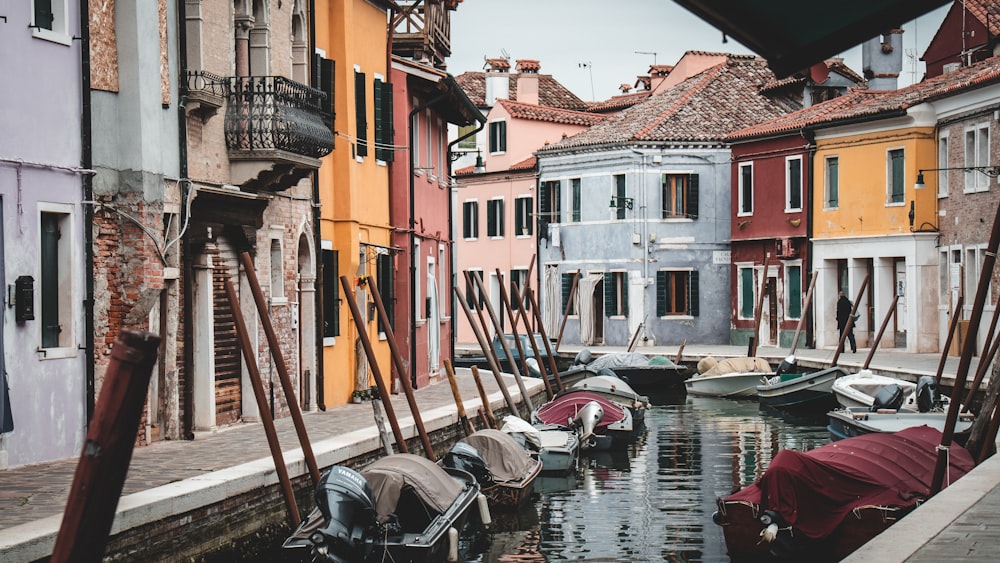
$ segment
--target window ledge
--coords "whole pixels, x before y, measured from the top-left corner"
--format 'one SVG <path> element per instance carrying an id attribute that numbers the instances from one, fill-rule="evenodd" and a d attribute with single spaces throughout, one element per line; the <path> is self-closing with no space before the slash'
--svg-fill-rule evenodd
<path id="1" fill-rule="evenodd" d="M 40 356 L 39 360 L 48 360 L 73 358 L 77 356 L 80 351 L 74 347 L 56 347 L 54 348 L 38 348 L 37 351 Z"/>
<path id="2" fill-rule="evenodd" d="M 272 297 L 270 301 L 271 305 L 279 306 L 283 306 L 288 305 L 289 301 L 287 297 Z"/>
<path id="3" fill-rule="evenodd" d="M 323 343 L 322 343 L 324 347 L 337 345 L 336 344 L 336 337 L 324 337 L 323 339 Z"/>
<path id="4" fill-rule="evenodd" d="M 42 28 L 34 27 L 32 30 L 32 37 L 66 46 L 71 46 L 73 37 L 64 33 Z"/>

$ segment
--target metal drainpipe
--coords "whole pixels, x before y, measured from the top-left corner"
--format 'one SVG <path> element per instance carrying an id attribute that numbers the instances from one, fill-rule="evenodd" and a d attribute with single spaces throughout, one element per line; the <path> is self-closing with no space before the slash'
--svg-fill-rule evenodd
<path id="1" fill-rule="evenodd" d="M 193 366 L 193 353 L 192 322 L 191 313 L 193 300 L 191 282 L 191 261 L 192 247 L 189 236 L 182 236 L 182 273 L 183 293 L 181 300 L 185 313 L 183 317 L 183 363 L 186 378 L 185 382 L 181 432 L 184 439 L 194 439 L 193 424 L 193 386 L 190 380 L 191 367 Z M 177 6 L 178 36 L 178 77 L 180 82 L 178 112 L 179 173 L 181 192 L 181 210 L 180 225 L 186 224 L 188 208 L 187 203 L 191 190 L 191 183 L 188 177 L 188 163 L 186 121 L 187 64 L 186 35 L 186 11 L 184 2 L 179 2 Z"/>
<path id="2" fill-rule="evenodd" d="M 315 295 L 314 304 L 314 312 L 316 319 L 314 326 L 317 345 L 315 349 L 316 381 L 316 396 L 317 406 L 320 411 L 326 411 L 324 384 L 324 363 L 323 342 L 324 336 L 323 323 L 324 307 L 323 282 L 325 274 L 323 270 L 322 247 L 321 211 L 319 185 L 319 171 L 315 170 L 312 174 L 313 202 L 314 244 L 316 251 L 316 278 L 314 284 Z M 315 62 L 315 0 L 309 0 L 309 33 L 310 75 L 314 77 L 316 69 L 312 68 Z M 319 85 L 314 83 L 314 88 Z"/>
<path id="3" fill-rule="evenodd" d="M 806 275 L 802 276 L 802 280 L 811 279 L 813 268 L 813 248 L 811 242 L 813 235 L 813 220 L 814 214 L 813 209 L 815 197 L 815 183 L 814 179 L 815 173 L 815 157 L 816 149 L 814 141 L 814 131 L 805 127 L 800 134 L 806 139 L 809 156 L 809 172 L 807 176 L 809 200 L 807 208 L 806 248 Z M 805 323 L 806 331 L 806 345 L 815 347 L 815 331 L 814 322 L 807 318 Z M 814 318 L 816 307 L 809 307 L 807 315 Z"/>
<path id="4" fill-rule="evenodd" d="M 408 212 L 410 268 L 410 321 L 409 325 L 410 343 L 410 378 L 413 388 L 417 388 L 416 367 L 416 306 L 416 264 L 420 257 L 415 255 L 416 247 L 414 197 L 415 188 L 414 175 L 415 164 L 414 159 L 414 119 L 418 113 L 444 99 L 447 94 L 442 94 L 411 110 L 408 116 L 408 130 L 409 190 L 409 208 Z"/>
<path id="5" fill-rule="evenodd" d="M 93 211 L 92 205 L 83 205 L 85 237 L 85 295 L 84 306 L 85 328 L 85 354 L 86 418 L 88 426 L 94 414 L 95 398 L 94 292 Z M 89 17 L 88 2 L 80 2 L 81 94 L 82 99 L 81 126 L 81 164 L 84 169 L 92 169 L 93 162 L 91 100 L 91 65 L 89 53 Z M 93 201 L 93 185 L 92 174 L 83 174 L 83 201 Z"/>

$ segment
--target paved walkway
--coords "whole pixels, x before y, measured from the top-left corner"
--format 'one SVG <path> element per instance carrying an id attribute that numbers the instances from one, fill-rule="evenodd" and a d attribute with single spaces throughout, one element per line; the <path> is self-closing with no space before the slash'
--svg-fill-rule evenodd
<path id="1" fill-rule="evenodd" d="M 258 487 L 265 479 L 261 475 L 274 473 L 266 439 L 261 424 L 246 424 L 199 435 L 193 441 L 161 441 L 134 452 L 112 533 L 165 514 L 189 509 L 193 505 L 223 498 L 237 486 Z M 984 464 L 863 549 L 875 549 L 881 543 L 890 547 L 858 561 L 928 561 L 932 560 L 995 561 L 1000 515 L 1000 460 L 994 459 Z M 72 481 L 76 458 L 0 471 L 0 561 L 26 561 L 47 556 L 51 550 Z M 336 406 L 324 412 L 306 413 L 304 418 L 318 464 L 323 468 L 380 446 L 370 404 Z M 418 390 L 415 397 L 428 432 L 458 422 L 451 390 L 447 382 L 439 382 Z M 871 364 L 874 371 L 912 377 L 937 372 L 939 356 L 879 351 Z M 290 417 L 275 421 L 291 476 L 307 472 Z M 709 354 L 719 357 L 746 355 L 746 348 L 726 346 L 689 346 L 684 349 L 684 361 L 693 362 Z M 470 417 L 478 412 L 481 402 L 469 371 L 458 370 L 459 389 Z M 420 442 L 404 395 L 393 396 L 393 407 L 403 433 L 413 443 Z M 504 406 L 503 394 L 487 370 L 481 373 L 493 408 Z M 801 362 L 831 362 L 833 350 L 799 350 L 797 355 Z M 866 349 L 840 356 L 839 365 L 858 369 L 866 359 Z M 642 353 L 676 356 L 677 347 L 639 348 Z M 761 348 L 757 354 L 775 361 L 786 355 L 788 350 Z M 949 358 L 944 371 L 946 380 L 956 372 L 958 358 Z M 505 376 L 506 386 L 516 402 L 521 399 L 512 377 Z M 528 394 L 541 393 L 542 383 L 538 380 L 527 379 Z M 563 355 L 573 355 L 580 349 L 566 346 L 560 350 Z M 621 349 L 593 347 L 594 354 Z M 904 555 L 900 545 L 919 548 Z M 932 503 L 949 508 L 930 509 Z"/>

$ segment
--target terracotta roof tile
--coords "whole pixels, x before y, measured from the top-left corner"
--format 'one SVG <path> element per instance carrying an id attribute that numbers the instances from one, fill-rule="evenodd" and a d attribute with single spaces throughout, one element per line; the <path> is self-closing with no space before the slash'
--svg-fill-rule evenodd
<path id="1" fill-rule="evenodd" d="M 587 104 L 557 81 L 550 75 L 538 74 L 539 84 L 539 105 L 574 110 L 583 110 L 587 109 Z M 473 71 L 464 73 L 456 77 L 456 81 L 475 105 L 479 107 L 485 107 L 485 85 L 486 73 Z M 508 99 L 516 101 L 517 73 L 509 74 L 509 92 Z"/>
<path id="2" fill-rule="evenodd" d="M 869 117 L 876 119 L 881 115 L 898 113 L 916 105 L 1000 82 L 1000 57 L 994 57 L 982 62 L 931 78 L 899 90 L 877 91 L 855 89 L 840 97 L 770 120 L 731 133 L 727 138 L 730 142 L 760 137 L 790 133 L 806 127 L 833 125 L 843 120 Z"/>
<path id="3" fill-rule="evenodd" d="M 602 113 L 617 111 L 633 106 L 645 100 L 651 96 L 652 92 L 648 90 L 643 90 L 614 96 L 608 100 L 590 105 L 588 109 L 589 112 Z"/>
<path id="4" fill-rule="evenodd" d="M 504 172 L 532 170 L 537 166 L 537 158 L 533 156 L 511 165 L 508 169 L 504 170 L 490 171 L 486 173 L 492 174 Z M 474 174 L 474 164 L 457 169 L 453 171 L 453 176 L 466 176 Z"/>
<path id="5" fill-rule="evenodd" d="M 605 119 L 604 115 L 590 113 L 516 102 L 500 99 L 497 104 L 503 106 L 513 118 L 585 126 L 589 127 Z"/>
<path id="6" fill-rule="evenodd" d="M 995 37 L 1000 34 L 1000 3 L 995 0 L 964 0 L 964 6 L 965 10 L 972 14 L 982 23 L 989 26 L 989 32 L 990 36 Z"/>

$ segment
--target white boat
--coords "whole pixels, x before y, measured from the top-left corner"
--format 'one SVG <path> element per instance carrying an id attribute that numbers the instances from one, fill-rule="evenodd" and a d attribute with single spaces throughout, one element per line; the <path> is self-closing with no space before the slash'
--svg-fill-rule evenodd
<path id="1" fill-rule="evenodd" d="M 537 427 L 514 415 L 509 415 L 504 418 L 504 423 L 501 430 L 509 434 L 521 443 L 526 449 L 536 451 L 542 463 L 542 471 L 549 474 L 568 473 L 577 467 L 580 447 L 580 442 L 575 432 L 561 428 L 542 426 Z"/>
<path id="2" fill-rule="evenodd" d="M 902 407 L 916 410 L 916 383 L 891 377 L 875 374 L 869 370 L 862 370 L 857 373 L 843 376 L 836 379 L 833 384 L 832 390 L 839 404 L 844 407 L 871 407 L 875 396 L 885 387 L 891 385 L 898 385 L 904 396 Z"/>
<path id="3" fill-rule="evenodd" d="M 616 375 L 599 374 L 587 377 L 573 384 L 567 392 L 583 390 L 603 396 L 616 403 L 630 410 L 634 421 L 643 420 L 645 411 L 652 407 L 647 396 L 636 393 L 628 383 Z"/>
<path id="4" fill-rule="evenodd" d="M 729 398 L 752 398 L 757 396 L 757 386 L 776 374 L 765 359 L 754 357 L 744 357 L 730 358 L 718 361 L 710 357 L 699 361 L 699 373 L 686 380 L 685 385 L 687 392 L 692 395 Z"/>

